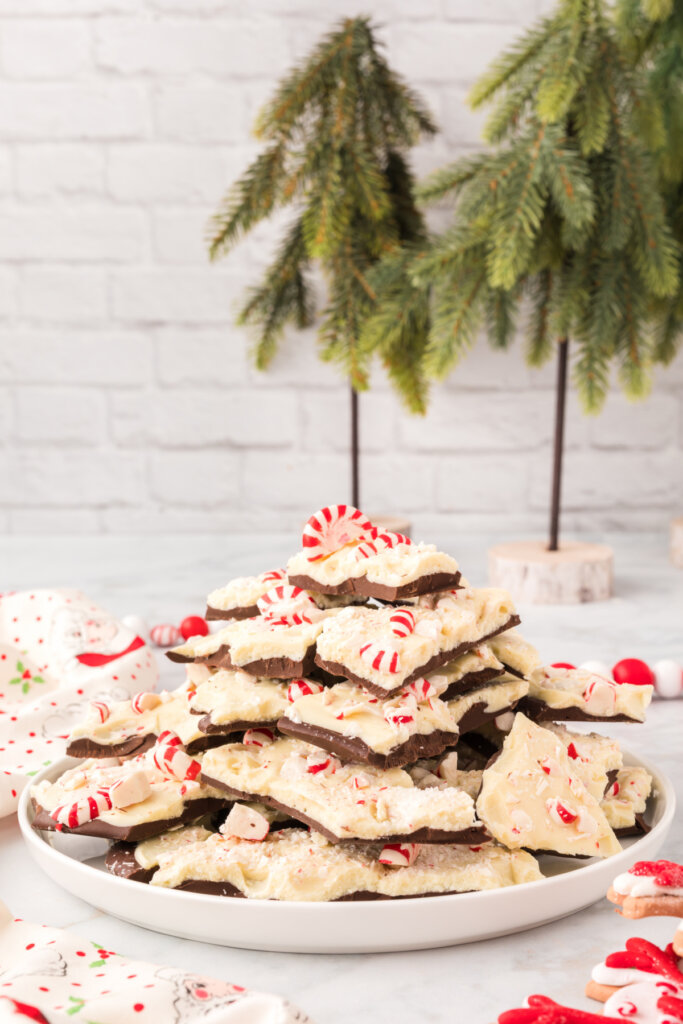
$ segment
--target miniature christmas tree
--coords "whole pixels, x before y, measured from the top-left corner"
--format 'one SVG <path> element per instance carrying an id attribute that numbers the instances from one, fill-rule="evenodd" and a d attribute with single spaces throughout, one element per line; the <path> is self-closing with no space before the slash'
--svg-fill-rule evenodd
<path id="1" fill-rule="evenodd" d="M 623 45 L 613 23 L 610 7 L 602 0 L 561 0 L 553 14 L 543 19 L 491 67 L 471 93 L 475 109 L 496 98 L 484 135 L 491 148 L 438 171 L 420 191 L 423 201 L 455 201 L 453 226 L 426 244 L 408 247 L 384 260 L 371 280 L 379 298 L 362 336 L 365 346 L 383 348 L 401 338 L 413 350 L 425 349 L 425 372 L 438 379 L 447 375 L 471 345 L 483 325 L 493 346 L 506 349 L 514 339 L 520 306 L 524 312 L 528 363 L 537 367 L 556 353 L 558 364 L 557 402 L 549 550 L 558 550 L 561 471 L 569 338 L 576 351 L 572 374 L 585 409 L 599 410 L 607 392 L 610 366 L 616 362 L 624 391 L 634 397 L 647 394 L 652 364 L 670 359 L 679 339 L 675 326 L 655 342 L 649 329 L 656 308 L 680 309 L 677 246 L 669 226 L 654 161 L 641 131 L 644 76 Z"/>
<path id="2" fill-rule="evenodd" d="M 367 388 L 370 351 L 360 343 L 360 326 L 374 298 L 367 274 L 380 257 L 406 243 L 425 240 L 423 220 L 414 203 L 412 177 L 405 154 L 423 133 L 435 130 L 425 106 L 384 61 L 368 18 L 346 19 L 320 42 L 308 59 L 286 76 L 256 122 L 256 134 L 267 145 L 230 191 L 212 222 L 210 245 L 212 259 L 224 255 L 252 227 L 282 207 L 293 206 L 296 212 L 277 254 L 242 309 L 239 322 L 257 327 L 256 365 L 264 370 L 272 359 L 284 327 L 290 323 L 302 329 L 314 322 L 314 305 L 310 274 L 314 262 L 323 270 L 328 292 L 319 333 L 322 359 L 337 363 L 350 381 L 352 401 L 352 503 L 358 507 L 358 440 L 357 393 Z M 424 383 L 420 367 L 421 350 L 390 344 L 381 350 L 390 377 L 416 408 L 424 404 Z"/>

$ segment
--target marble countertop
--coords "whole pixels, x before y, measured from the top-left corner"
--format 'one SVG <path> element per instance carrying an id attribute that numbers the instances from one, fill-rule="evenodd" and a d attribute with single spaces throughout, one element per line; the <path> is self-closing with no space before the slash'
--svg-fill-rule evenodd
<path id="1" fill-rule="evenodd" d="M 0 820 L 0 896 L 18 917 L 63 927 L 131 956 L 175 965 L 249 986 L 282 993 L 306 1010 L 317 1024 L 405 1024 L 462 1020 L 490 1024 L 501 1010 L 520 1004 L 529 993 L 540 992 L 578 1006 L 589 1006 L 582 993 L 592 965 L 637 933 L 663 944 L 671 940 L 673 921 L 663 918 L 633 924 L 620 919 L 606 901 L 556 923 L 513 936 L 471 945 L 419 952 L 365 955 L 292 955 L 239 950 L 186 941 L 148 931 L 107 916 L 59 889 L 28 860 L 14 818 Z M 203 609 L 205 593 L 232 577 L 281 565 L 292 547 L 291 536 L 202 536 L 46 538 L 0 537 L 1 590 L 45 586 L 78 586 L 116 614 L 140 614 L 150 623 L 174 621 Z M 570 607 L 520 607 L 524 632 L 547 661 L 599 659 L 609 662 L 631 655 L 651 662 L 669 656 L 683 663 L 683 572 L 668 565 L 665 539 L 641 535 L 600 538 L 613 544 L 616 555 L 616 596 L 607 603 Z M 651 757 L 672 779 L 683 808 L 682 758 L 683 736 L 683 700 L 654 703 L 645 726 L 615 726 L 609 729 L 633 750 Z M 472 582 L 485 582 L 486 546 L 500 538 L 434 537 L 442 548 L 455 552 Z M 662 855 L 683 858 L 683 814 L 681 810 Z M 182 670 L 162 659 L 163 686 L 181 682 Z"/>

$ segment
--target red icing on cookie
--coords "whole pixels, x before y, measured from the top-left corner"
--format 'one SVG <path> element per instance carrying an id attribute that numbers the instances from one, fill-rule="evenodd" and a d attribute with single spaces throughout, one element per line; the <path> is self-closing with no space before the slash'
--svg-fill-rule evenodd
<path id="1" fill-rule="evenodd" d="M 609 1017 L 564 1006 L 542 995 L 533 995 L 528 997 L 526 1007 L 508 1010 L 500 1014 L 498 1018 L 498 1024 L 623 1024 L 621 1018 Z"/>
<path id="2" fill-rule="evenodd" d="M 683 975 L 678 967 L 678 958 L 672 949 L 674 945 L 670 944 L 663 950 L 647 940 L 640 938 L 630 938 L 625 944 L 625 950 L 610 954 L 605 961 L 606 967 L 636 969 L 670 979 L 679 985 L 683 985 Z"/>
<path id="3" fill-rule="evenodd" d="M 656 886 L 665 887 L 683 887 L 683 865 L 666 860 L 638 862 L 631 867 L 629 873 L 638 876 L 650 877 Z"/>

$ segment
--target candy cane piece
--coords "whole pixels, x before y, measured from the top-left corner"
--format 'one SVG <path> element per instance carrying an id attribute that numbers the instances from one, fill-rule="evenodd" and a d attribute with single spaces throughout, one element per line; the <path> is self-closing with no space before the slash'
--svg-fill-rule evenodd
<path id="1" fill-rule="evenodd" d="M 219 830 L 221 834 L 227 837 L 233 837 L 253 841 L 263 841 L 269 833 L 270 824 L 266 817 L 255 809 L 236 802 L 227 816 L 225 821 Z"/>
<path id="2" fill-rule="evenodd" d="M 316 561 L 331 554 L 350 543 L 359 540 L 373 539 L 372 535 L 374 530 L 371 522 L 364 514 L 354 507 L 346 504 L 340 504 L 322 508 L 309 518 L 303 529 L 302 545 L 307 553 L 308 561 Z"/>
<path id="3" fill-rule="evenodd" d="M 341 764 L 339 760 L 331 755 L 326 755 L 321 751 L 310 755 L 306 759 L 306 772 L 312 774 L 334 774 Z"/>
<path id="4" fill-rule="evenodd" d="M 546 809 L 550 817 L 556 824 L 563 825 L 567 825 L 575 823 L 580 815 L 570 806 L 563 803 L 557 798 L 551 798 L 546 801 Z"/>
<path id="5" fill-rule="evenodd" d="M 65 826 L 72 829 L 84 824 L 98 817 L 104 812 L 112 808 L 112 802 L 109 790 L 101 789 L 69 805 L 60 805 L 50 813 L 50 817 L 60 826 Z"/>
<path id="6" fill-rule="evenodd" d="M 377 546 L 378 550 L 387 549 L 391 549 L 399 545 L 411 545 L 412 541 L 405 535 L 399 533 L 388 531 L 377 533 L 377 535 L 374 539 Z"/>
<path id="7" fill-rule="evenodd" d="M 414 613 L 408 609 L 404 608 L 396 611 L 390 617 L 390 627 L 393 634 L 400 638 L 404 638 L 411 634 L 415 630 L 416 621 Z"/>
<path id="8" fill-rule="evenodd" d="M 301 679 L 291 681 L 288 687 L 287 694 L 288 700 L 293 703 L 301 697 L 322 692 L 323 686 L 319 683 L 312 680 Z"/>
<path id="9" fill-rule="evenodd" d="M 157 694 L 149 692 L 141 692 L 134 695 L 131 699 L 132 710 L 137 714 L 141 714 L 156 707 L 161 703 L 161 699 Z"/>
<path id="10" fill-rule="evenodd" d="M 361 647 L 359 653 L 362 660 L 376 670 L 395 674 L 399 672 L 399 657 L 398 652 L 388 647 L 384 646 L 378 641 L 374 641 L 366 644 Z"/>
<path id="11" fill-rule="evenodd" d="M 405 867 L 411 865 L 416 859 L 420 850 L 420 844 L 414 843 L 391 843 L 384 846 L 378 859 L 379 863 L 391 866 Z"/>
<path id="12" fill-rule="evenodd" d="M 115 782 L 110 788 L 110 795 L 113 806 L 117 808 L 125 808 L 144 801 L 151 795 L 152 791 L 150 783 L 144 771 L 137 770 Z"/>
<path id="13" fill-rule="evenodd" d="M 279 619 L 293 616 L 297 614 L 304 616 L 314 610 L 318 610 L 311 596 L 303 589 L 290 584 L 280 584 L 270 589 L 257 600 L 257 606 L 261 615 L 268 619 Z"/>
<path id="14" fill-rule="evenodd" d="M 616 705 L 616 684 L 596 675 L 584 690 L 583 697 L 588 712 L 597 715 L 608 715 L 612 714 Z"/>
<path id="15" fill-rule="evenodd" d="M 98 716 L 101 723 L 104 723 L 110 715 L 110 708 L 106 703 L 97 701 L 91 703 L 90 707 L 93 713 Z"/>
<path id="16" fill-rule="evenodd" d="M 378 554 L 378 549 L 373 540 L 361 542 L 356 549 L 355 554 L 356 560 L 361 561 L 360 560 L 372 557 Z"/>
<path id="17" fill-rule="evenodd" d="M 286 580 L 286 572 L 283 568 L 261 573 L 258 577 L 258 581 L 262 583 L 270 583 L 268 582 L 276 583 L 283 580 Z"/>
<path id="18" fill-rule="evenodd" d="M 195 780 L 201 769 L 200 762 L 192 758 L 184 751 L 180 738 L 169 730 L 165 730 L 158 736 L 152 755 L 153 762 L 159 771 L 166 777 L 180 781 Z"/>
<path id="19" fill-rule="evenodd" d="M 270 729 L 264 728 L 253 728 L 245 731 L 242 742 L 246 746 L 252 746 L 260 748 L 270 745 L 275 739 L 274 733 Z"/>

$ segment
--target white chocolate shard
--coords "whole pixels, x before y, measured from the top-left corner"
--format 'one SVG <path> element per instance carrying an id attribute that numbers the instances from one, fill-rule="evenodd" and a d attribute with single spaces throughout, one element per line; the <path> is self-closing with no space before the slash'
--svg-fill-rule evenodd
<path id="1" fill-rule="evenodd" d="M 477 801 L 477 811 L 493 837 L 510 849 L 523 848 L 552 851 L 563 854 L 608 857 L 622 849 L 598 802 L 586 789 L 560 740 L 551 732 L 534 723 L 519 713 L 498 757 L 483 773 L 482 789 Z"/>

